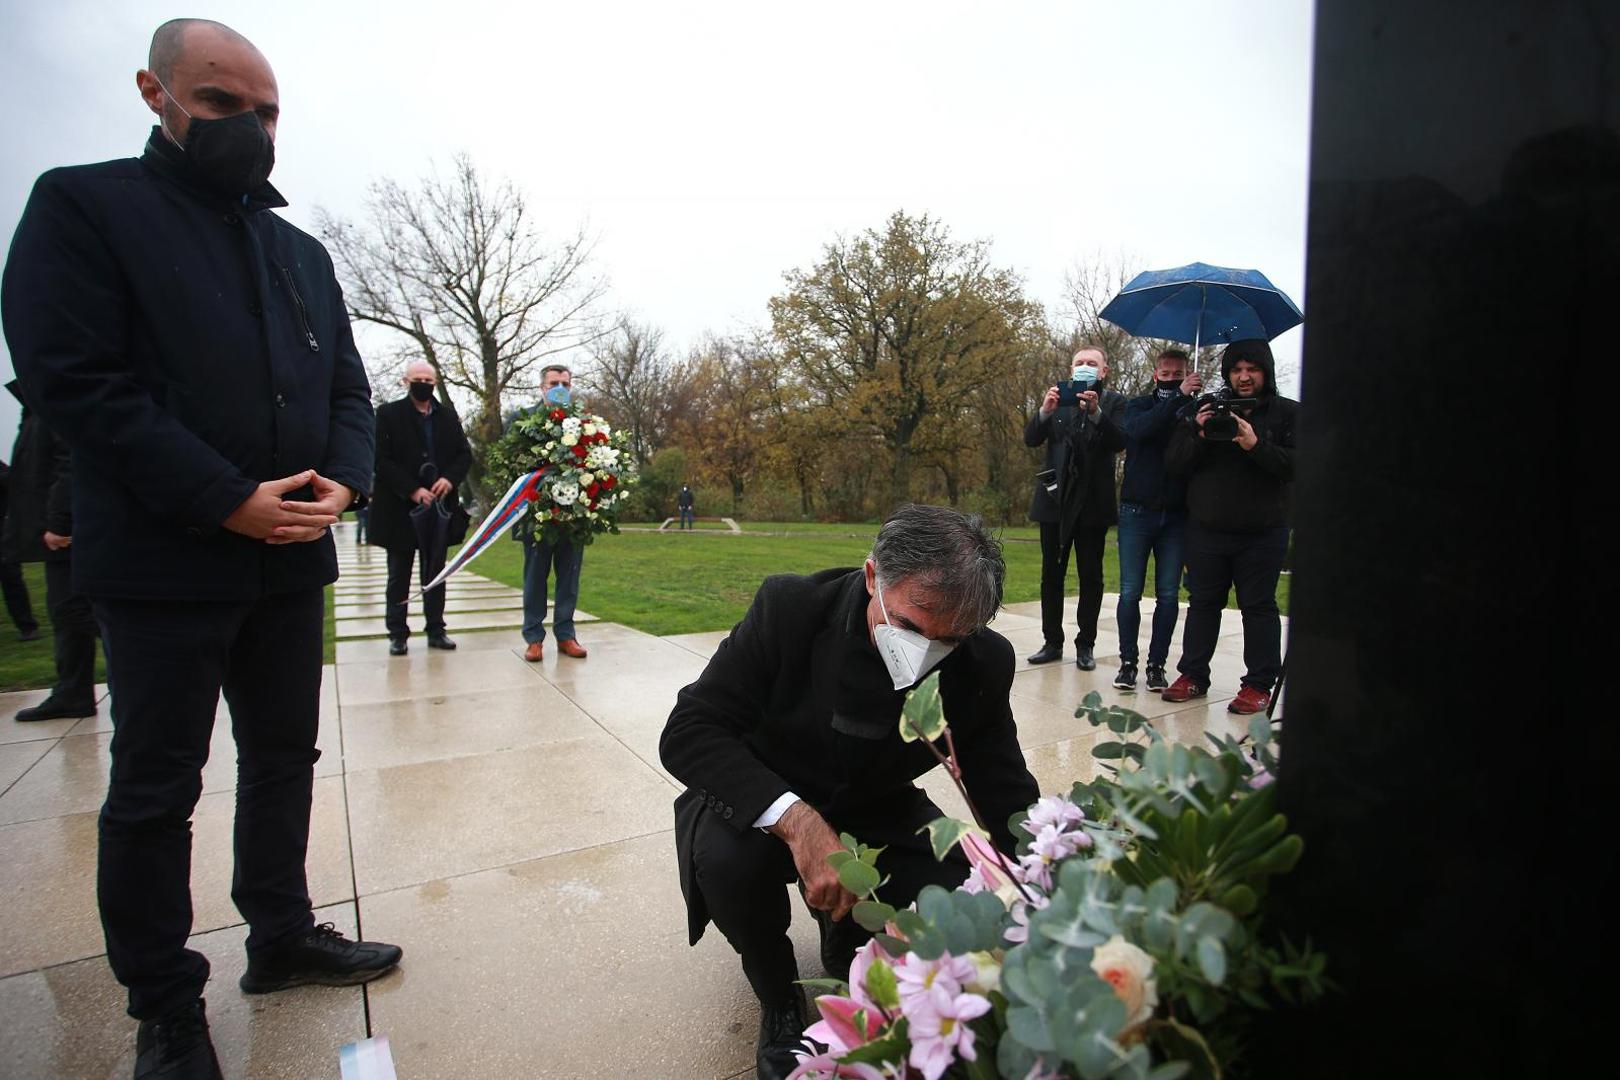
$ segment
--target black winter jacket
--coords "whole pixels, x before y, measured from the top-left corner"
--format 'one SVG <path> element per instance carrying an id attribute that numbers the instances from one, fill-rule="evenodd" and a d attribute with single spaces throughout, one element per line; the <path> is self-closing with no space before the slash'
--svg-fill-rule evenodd
<path id="1" fill-rule="evenodd" d="M 23 403 L 23 414 L 13 452 L 13 463 L 9 478 L 9 498 L 0 501 L 0 560 L 13 563 L 69 561 L 70 549 L 52 551 L 44 544 L 44 532 L 71 537 L 73 532 L 71 509 L 71 455 L 66 443 L 52 433 L 42 420 Z M 6 387 L 17 395 L 15 380 Z"/>
<path id="2" fill-rule="evenodd" d="M 1291 483 L 1294 475 L 1298 402 L 1279 396 L 1264 396 L 1246 417 L 1254 428 L 1259 441 L 1250 452 L 1233 442 L 1203 440 L 1195 422 L 1191 418 L 1178 424 L 1165 457 L 1170 472 L 1187 477 L 1187 501 L 1190 518 L 1207 529 L 1228 532 L 1255 532 L 1288 525 Z"/>
<path id="3" fill-rule="evenodd" d="M 1043 469 L 1055 469 L 1059 486 L 1056 498 L 1047 492 L 1043 483 L 1037 479 L 1028 513 L 1030 521 L 1088 527 L 1111 526 L 1118 522 L 1114 477 L 1114 456 L 1126 446 L 1125 433 L 1117 422 L 1126 399 L 1114 391 L 1101 391 L 1099 416 L 1093 421 L 1074 406 L 1060 406 L 1047 418 L 1037 412 L 1027 421 L 1023 439 L 1030 448 L 1046 444 Z"/>
<path id="4" fill-rule="evenodd" d="M 1125 466 L 1119 497 L 1121 502 L 1135 504 L 1151 510 L 1183 511 L 1186 505 L 1186 483 L 1183 477 L 1169 474 L 1164 458 L 1179 416 L 1194 400 L 1179 393 L 1163 398 L 1151 393 L 1128 401 L 1122 410 L 1119 422 L 1126 435 Z"/>
<path id="5" fill-rule="evenodd" d="M 362 494 L 369 493 L 373 463 L 373 417 L 369 389 L 329 257 L 320 243 L 271 212 L 286 203 L 269 184 L 245 199 L 230 198 L 200 183 L 184 155 L 154 128 L 143 157 L 50 170 L 37 181 L 16 232 L 0 289 L 6 335 L 27 399 L 75 454 L 73 586 L 86 596 L 233 601 L 329 583 L 338 576 L 332 539 L 274 546 L 220 528 L 260 482 L 314 469 Z"/>
<path id="6" fill-rule="evenodd" d="M 409 516 L 412 506 L 411 495 L 420 487 L 432 486 L 423 482 L 422 467 L 429 459 L 421 415 L 409 397 L 380 405 L 376 411 L 377 432 L 376 477 L 368 528 L 368 543 L 388 549 L 416 549 L 418 540 Z M 454 411 L 435 400 L 433 419 L 436 470 L 455 486 L 448 499 L 453 507 L 448 542 L 455 545 L 464 539 L 470 519 L 459 499 L 473 460 L 460 418 Z"/>

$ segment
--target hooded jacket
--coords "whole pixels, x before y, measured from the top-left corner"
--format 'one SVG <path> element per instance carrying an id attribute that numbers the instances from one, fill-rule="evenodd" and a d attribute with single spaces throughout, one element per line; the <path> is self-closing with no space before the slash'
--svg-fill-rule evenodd
<path id="1" fill-rule="evenodd" d="M 1230 371 L 1240 359 L 1262 366 L 1266 377 L 1256 405 L 1243 414 L 1255 431 L 1259 442 L 1247 452 L 1235 442 L 1205 440 L 1191 415 L 1177 426 L 1165 455 L 1168 472 L 1186 477 L 1189 518 L 1207 529 L 1228 532 L 1255 532 L 1288 525 L 1299 410 L 1298 402 L 1281 396 L 1276 389 L 1274 360 L 1268 344 L 1260 339 L 1232 342 L 1222 355 L 1222 374 L 1230 386 Z"/>
<path id="2" fill-rule="evenodd" d="M 6 337 L 28 402 L 73 451 L 73 579 L 75 591 L 95 598 L 236 601 L 329 583 L 338 575 L 332 538 L 275 546 L 222 529 L 222 522 L 265 481 L 313 469 L 361 494 L 370 493 L 375 420 L 368 385 L 329 257 L 321 244 L 272 212 L 286 202 L 268 183 L 246 197 L 226 195 L 203 182 L 183 153 L 155 128 L 142 157 L 50 170 L 37 180 L 15 234 L 0 291 Z M 307 487 L 288 498 L 313 499 Z"/>

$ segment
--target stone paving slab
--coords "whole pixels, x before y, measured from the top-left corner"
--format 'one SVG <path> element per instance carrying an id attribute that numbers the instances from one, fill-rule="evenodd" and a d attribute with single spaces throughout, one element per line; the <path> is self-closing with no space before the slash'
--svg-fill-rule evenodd
<path id="1" fill-rule="evenodd" d="M 523 621 L 521 606 L 516 609 L 493 611 L 447 612 L 445 620 L 447 630 L 451 632 L 466 630 L 483 630 L 521 626 Z M 378 617 L 367 619 L 347 619 L 338 621 L 335 632 L 338 640 L 388 635 L 384 618 Z M 581 624 L 597 622 L 597 616 L 583 611 L 575 611 L 575 622 Z M 409 619 L 413 635 L 422 634 L 422 616 L 414 615 Z M 549 630 L 551 623 L 549 618 L 546 623 Z"/>
<path id="2" fill-rule="evenodd" d="M 326 674 L 308 876 L 321 917 L 406 947 L 403 970 L 363 989 L 308 988 L 262 999 L 237 992 L 245 930 L 229 898 L 234 774 L 227 722 L 219 723 L 194 826 L 195 945 L 216 965 L 208 996 L 215 1037 L 228 1077 L 335 1076 L 338 1046 L 370 1035 L 389 1034 L 401 1078 L 634 1076 L 729 1079 L 750 1076 L 757 1012 L 734 954 L 714 930 L 689 948 L 673 853 L 671 804 L 680 786 L 661 769 L 656 744 L 677 690 L 699 674 L 728 630 L 659 637 L 598 620 L 581 627 L 587 659 L 561 657 L 550 640 L 541 663 L 525 663 L 516 627 L 456 630 L 457 652 L 429 651 L 418 634 L 408 655 L 389 658 L 385 639 L 344 638 Z M 129 1075 L 134 1031 L 105 962 L 94 894 L 95 826 L 111 722 L 106 701 L 93 719 L 23 725 L 12 717 L 44 692 L 0 695 L 0 892 L 8 901 L 0 942 L 0 1075 L 67 1077 Z M 1207 731 L 1242 731 L 1248 720 L 1224 712 L 1242 671 L 1240 618 L 1228 612 L 1217 648 L 1211 697 L 1179 705 L 1110 686 L 1118 657 L 1111 598 L 1104 599 L 1096 672 L 1077 671 L 1070 650 L 1062 662 L 1031 668 L 1022 658 L 1039 645 L 1039 605 L 1015 605 L 995 623 L 1019 652 L 1011 702 L 1026 759 L 1043 792 L 1059 792 L 1096 773 L 1089 750 L 1101 735 L 1073 713 L 1089 690 L 1150 715 L 1172 740 L 1201 743 Z M 792 890 L 785 890 L 794 913 L 792 936 L 803 975 L 820 975 L 815 930 Z M 381 604 L 380 561 L 343 581 L 344 605 Z M 518 591 L 468 576 L 457 580 L 451 603 L 509 600 Z M 966 816 L 950 779 L 937 769 L 921 782 L 945 812 Z"/>

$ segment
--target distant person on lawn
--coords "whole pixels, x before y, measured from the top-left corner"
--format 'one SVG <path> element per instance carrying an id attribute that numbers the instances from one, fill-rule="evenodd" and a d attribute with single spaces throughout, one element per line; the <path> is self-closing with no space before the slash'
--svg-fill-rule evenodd
<path id="1" fill-rule="evenodd" d="M 680 529 L 687 529 L 694 528 L 694 511 L 695 501 L 694 496 L 689 486 L 683 484 L 677 500 L 680 518 Z"/>

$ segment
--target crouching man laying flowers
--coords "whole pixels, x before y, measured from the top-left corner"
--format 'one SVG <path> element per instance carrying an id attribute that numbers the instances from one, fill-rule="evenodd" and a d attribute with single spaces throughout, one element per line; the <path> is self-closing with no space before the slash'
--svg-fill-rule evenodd
<path id="1" fill-rule="evenodd" d="M 712 920 L 736 951 L 762 1009 L 756 1068 L 762 1080 L 779 1080 L 794 1070 L 804 1028 L 803 998 L 790 939 L 787 884 L 796 881 L 822 932 L 822 960 L 829 973 L 848 973 L 857 950 L 884 920 L 857 922 L 862 913 L 908 906 L 927 885 L 942 892 L 963 882 L 971 869 L 962 854 L 941 861 L 923 831 L 941 812 L 912 781 L 958 750 L 968 765 L 958 779 L 999 825 L 986 831 L 1010 858 L 1016 842 L 1007 822 L 1038 795 L 1020 749 L 1009 702 L 1015 655 L 1005 639 L 985 627 L 1000 605 L 1004 569 L 999 546 L 978 521 L 943 507 L 905 506 L 883 524 L 865 567 L 769 578 L 698 680 L 681 691 L 661 739 L 662 763 L 689 787 L 675 802 L 677 852 L 693 944 Z M 920 961 L 887 970 L 883 1002 L 911 1001 L 920 1055 L 939 1066 L 974 1049 L 967 1022 L 981 1015 L 985 998 L 962 981 L 974 966 L 932 967 Z M 902 735 L 899 722 L 907 691 L 927 675 L 932 699 L 950 710 L 954 732 L 934 743 Z M 870 1033 L 853 1025 L 877 1022 L 876 1006 L 862 1005 L 864 1019 L 824 1011 L 824 1021 L 851 1040 Z M 845 847 L 840 831 L 879 845 Z M 872 867 L 881 850 L 883 874 Z"/>
<path id="2" fill-rule="evenodd" d="M 1138 714 L 1103 706 L 1092 694 L 1077 714 L 1133 740 L 1099 742 L 1092 751 L 1114 775 L 1035 802 L 1012 823 L 1019 840 L 1014 856 L 987 841 L 984 826 L 941 819 L 927 827 L 937 853 L 959 850 L 973 870 L 955 891 L 928 886 L 906 910 L 869 898 L 856 913 L 882 930 L 857 953 L 846 982 L 818 979 L 821 1020 L 809 1027 L 792 1080 L 899 1077 L 1029 1080 L 1243 1076 L 1252 1021 L 1283 1006 L 1311 1000 L 1327 988 L 1322 954 L 1265 936 L 1257 911 L 1269 877 L 1291 870 L 1303 847 L 1274 808 L 1275 790 L 1260 780 L 1275 771 L 1272 724 L 1260 716 L 1245 739 L 1211 739 L 1219 753 L 1167 743 Z M 903 732 L 920 740 L 951 740 L 932 678 L 909 696 L 900 721 Z M 881 861 L 851 838 L 831 858 L 856 893 L 873 875 L 849 874 L 851 865 Z M 966 757 L 946 762 L 954 779 L 972 767 Z"/>

